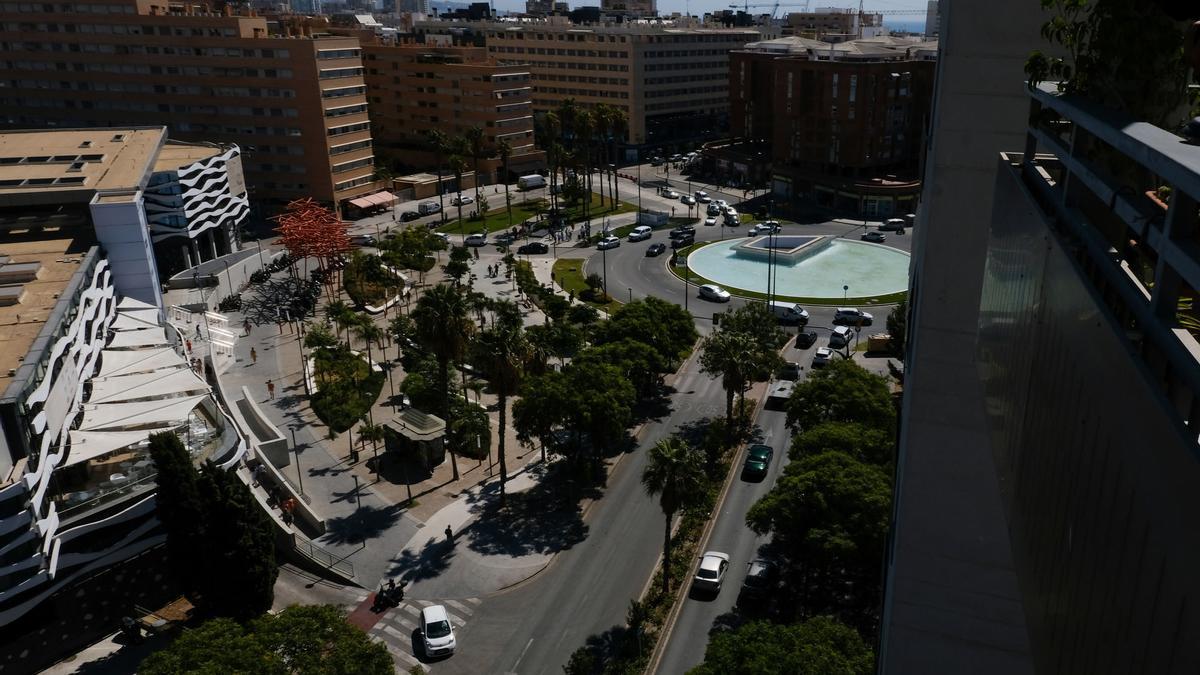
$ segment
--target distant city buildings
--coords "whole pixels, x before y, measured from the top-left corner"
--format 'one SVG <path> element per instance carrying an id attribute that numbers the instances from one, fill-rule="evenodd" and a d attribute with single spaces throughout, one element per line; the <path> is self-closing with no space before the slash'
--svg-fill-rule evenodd
<path id="1" fill-rule="evenodd" d="M 919 171 L 922 139 L 930 110 L 937 44 L 890 37 L 830 43 L 799 37 L 787 37 L 754 43 L 731 53 L 731 135 L 740 142 L 710 152 L 705 161 L 715 162 L 717 170 L 740 180 L 770 181 L 777 199 L 811 204 L 875 217 L 912 212 L 920 190 Z"/>
<path id="2" fill-rule="evenodd" d="M 177 433 L 197 463 L 210 459 L 226 467 L 235 463 L 247 447 L 231 419 L 219 408 L 177 333 L 165 327 L 161 288 L 167 279 L 155 254 L 173 247 L 207 259 L 206 249 L 238 245 L 229 237 L 248 210 L 237 147 L 168 143 L 165 128 L 112 127 L 91 129 L 0 133 L 0 370 L 0 628 L 19 619 L 72 580 L 124 560 L 164 541 L 154 512 L 155 467 L 147 452 L 147 436 L 158 431 Z"/>
<path id="3" fill-rule="evenodd" d="M 864 38 L 878 37 L 886 34 L 883 24 L 883 15 L 876 13 L 859 14 L 856 10 L 839 8 L 819 8 L 813 11 L 787 14 L 782 29 L 783 36 L 795 36 L 835 43 Z"/>
<path id="4" fill-rule="evenodd" d="M 657 15 L 656 0 L 601 0 L 600 8 L 602 12 L 612 14 L 627 15 L 633 17 L 648 17 Z"/>

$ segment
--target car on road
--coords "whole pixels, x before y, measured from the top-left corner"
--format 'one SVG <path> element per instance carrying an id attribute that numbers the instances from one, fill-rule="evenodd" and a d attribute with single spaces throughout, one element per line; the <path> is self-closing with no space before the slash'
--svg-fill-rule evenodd
<path id="1" fill-rule="evenodd" d="M 646 251 L 646 257 L 655 257 L 662 254 L 666 251 L 666 245 L 661 243 L 656 243 L 649 246 Z"/>
<path id="2" fill-rule="evenodd" d="M 456 648 L 456 641 L 452 625 L 444 605 L 432 605 L 421 609 L 419 631 L 422 641 L 422 645 L 426 657 L 447 656 L 453 654 Z"/>
<path id="3" fill-rule="evenodd" d="M 813 368 L 823 367 L 829 364 L 833 356 L 833 351 L 827 347 L 822 347 L 817 349 L 812 364 Z"/>
<path id="4" fill-rule="evenodd" d="M 906 227 L 906 222 L 904 218 L 890 218 L 881 223 L 878 228 L 879 231 L 901 231 Z"/>
<path id="5" fill-rule="evenodd" d="M 860 240 L 875 243 L 882 243 L 886 240 L 886 236 L 880 232 L 876 231 L 870 231 L 860 235 Z"/>
<path id="6" fill-rule="evenodd" d="M 421 214 L 416 211 L 405 211 L 400 214 L 400 220 L 403 222 L 409 222 L 420 218 Z"/>
<path id="7" fill-rule="evenodd" d="M 697 201 L 701 203 L 708 204 L 712 202 L 712 198 L 706 194 L 708 193 L 701 192 L 699 196 L 696 197 Z"/>
<path id="8" fill-rule="evenodd" d="M 833 349 L 840 349 L 846 347 L 855 337 L 855 331 L 847 326 L 835 326 L 830 334 L 828 346 Z"/>
<path id="9" fill-rule="evenodd" d="M 681 195 L 678 191 L 668 189 L 663 191 L 662 195 L 664 198 L 673 200 L 675 199 L 679 199 Z"/>
<path id="10" fill-rule="evenodd" d="M 682 159 L 682 155 L 678 154 L 674 154 L 670 156 L 670 161 L 673 162 L 677 162 L 681 160 Z"/>
<path id="11" fill-rule="evenodd" d="M 517 254 L 544 254 L 549 251 L 549 247 L 547 244 L 540 242 L 530 242 L 520 246 L 517 250 Z"/>
<path id="12" fill-rule="evenodd" d="M 834 316 L 833 323 L 840 325 L 871 325 L 873 321 L 873 315 L 856 308 L 837 308 Z"/>
<path id="13" fill-rule="evenodd" d="M 799 349 L 807 349 L 812 347 L 816 342 L 818 338 L 817 332 L 812 330 L 806 330 L 797 334 L 796 341 L 796 347 Z"/>
<path id="14" fill-rule="evenodd" d="M 665 161 L 661 158 L 657 157 L 653 157 L 650 161 L 651 166 L 656 167 L 661 166 Z"/>
<path id="15" fill-rule="evenodd" d="M 717 216 L 722 215 L 723 209 L 719 206 L 715 204 L 708 204 L 706 211 L 707 216 Z"/>
<path id="16" fill-rule="evenodd" d="M 719 592 L 730 561 L 730 556 L 725 553 L 714 551 L 708 551 L 701 557 L 701 561 L 693 580 L 693 587 L 699 590 Z"/>
<path id="17" fill-rule="evenodd" d="M 493 243 L 498 246 L 505 246 L 509 245 L 515 241 L 516 237 L 509 232 L 502 232 L 493 236 Z"/>
<path id="18" fill-rule="evenodd" d="M 684 204 L 689 206 L 696 205 L 696 199 L 689 195 L 682 195 L 680 198 L 680 202 Z"/>
<path id="19" fill-rule="evenodd" d="M 669 238 L 672 239 L 689 236 L 695 237 L 695 227 L 690 225 L 681 225 L 669 231 Z"/>
<path id="20" fill-rule="evenodd" d="M 437 202 L 430 201 L 421 203 L 418 207 L 418 211 L 422 216 L 436 213 L 441 211 L 441 205 Z"/>
<path id="21" fill-rule="evenodd" d="M 455 206 L 461 205 L 465 205 L 470 204 L 474 202 L 474 198 L 469 195 L 463 195 L 459 194 L 451 200 L 451 204 Z"/>
<path id="22" fill-rule="evenodd" d="M 706 226 L 717 226 L 717 221 L 715 217 L 709 217 L 705 219 L 704 224 Z"/>
<path id="23" fill-rule="evenodd" d="M 450 243 L 450 234 L 443 232 L 435 232 L 434 235 L 443 241 L 448 244 Z"/>
<path id="24" fill-rule="evenodd" d="M 357 246 L 374 246 L 378 243 L 376 239 L 373 235 L 355 235 L 350 237 L 350 244 Z"/>
<path id="25" fill-rule="evenodd" d="M 777 373 L 777 379 L 793 381 L 798 380 L 803 367 L 798 362 L 792 361 L 785 361 Z"/>
<path id="26" fill-rule="evenodd" d="M 653 230 L 650 226 L 640 225 L 634 228 L 628 235 L 628 241 L 633 242 L 640 241 L 651 238 Z"/>
<path id="27" fill-rule="evenodd" d="M 706 284 L 699 286 L 699 296 L 715 302 L 729 302 L 731 299 L 731 294 L 719 286 L 714 284 Z"/>
<path id="28" fill-rule="evenodd" d="M 747 573 L 743 583 L 742 591 L 743 595 L 749 598 L 758 598 L 768 596 L 775 585 L 775 566 L 766 560 L 760 558 L 754 560 L 748 564 Z"/>
<path id="29" fill-rule="evenodd" d="M 486 233 L 475 233 L 466 236 L 464 244 L 468 246 L 480 247 L 485 246 L 488 242 Z"/>
<path id="30" fill-rule="evenodd" d="M 781 232 L 782 228 L 779 222 L 775 221 L 764 221 L 753 226 L 750 231 L 751 235 L 773 233 L 777 234 Z"/>
<path id="31" fill-rule="evenodd" d="M 606 250 L 618 247 L 620 246 L 620 239 L 614 236 L 609 235 L 601 239 L 596 246 L 597 250 Z"/>
<path id="32" fill-rule="evenodd" d="M 760 444 L 750 445 L 743 466 L 742 474 L 744 478 L 759 480 L 766 478 L 773 455 L 773 449 L 769 446 Z"/>
<path id="33" fill-rule="evenodd" d="M 694 236 L 690 234 L 673 238 L 670 241 L 670 247 L 674 250 L 685 248 L 694 244 L 695 240 Z"/>

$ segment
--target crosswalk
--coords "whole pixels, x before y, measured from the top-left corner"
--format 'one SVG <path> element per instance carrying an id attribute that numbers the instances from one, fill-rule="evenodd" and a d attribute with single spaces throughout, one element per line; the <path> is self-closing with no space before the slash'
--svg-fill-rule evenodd
<path id="1" fill-rule="evenodd" d="M 416 634 L 422 608 L 441 603 L 446 609 L 460 646 L 463 640 L 462 631 L 467 626 L 468 621 L 482 601 L 476 597 L 459 600 L 427 601 L 423 600 L 406 600 L 398 607 L 389 609 L 368 632 L 370 639 L 383 643 L 395 661 L 398 672 L 407 672 L 416 665 L 428 673 L 432 668 L 431 664 L 422 663 L 419 638 Z"/>

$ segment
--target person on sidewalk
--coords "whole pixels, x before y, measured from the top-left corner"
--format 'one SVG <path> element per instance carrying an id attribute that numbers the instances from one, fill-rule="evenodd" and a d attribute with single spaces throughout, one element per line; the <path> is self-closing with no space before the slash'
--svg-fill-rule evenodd
<path id="1" fill-rule="evenodd" d="M 250 356 L 252 360 L 252 361 L 255 365 L 257 361 L 257 353 L 255 348 L 251 346 L 250 352 Z"/>
<path id="2" fill-rule="evenodd" d="M 445 534 L 448 542 L 453 544 L 454 540 L 453 530 L 449 524 L 448 524 L 445 529 Z"/>
<path id="3" fill-rule="evenodd" d="M 273 399 L 275 391 L 275 386 L 272 380 L 268 379 L 266 384 L 268 391 L 269 395 L 269 399 Z"/>
<path id="4" fill-rule="evenodd" d="M 251 331 L 251 323 L 249 319 L 245 319 L 243 324 L 244 332 L 243 336 L 248 336 Z"/>

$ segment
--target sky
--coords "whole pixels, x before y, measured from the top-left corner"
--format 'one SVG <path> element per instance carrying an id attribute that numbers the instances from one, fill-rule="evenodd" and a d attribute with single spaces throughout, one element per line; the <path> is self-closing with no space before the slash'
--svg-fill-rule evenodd
<path id="1" fill-rule="evenodd" d="M 926 0 L 864 0 L 864 10 L 920 10 L 922 14 L 885 17 L 885 24 L 890 24 L 892 19 L 898 22 L 924 22 L 923 14 L 927 5 Z M 735 0 L 658 0 L 658 11 L 663 14 L 689 11 L 693 14 L 699 15 L 717 10 L 727 9 Z M 857 9 L 858 4 L 857 0 L 811 0 L 810 8 L 815 9 L 819 7 L 843 7 Z M 496 10 L 524 10 L 524 0 L 493 0 Z M 804 7 L 803 0 L 782 0 L 779 10 L 780 17 L 788 11 L 803 11 Z M 572 8 L 580 6 L 599 5 L 599 0 L 568 0 Z M 751 8 L 753 13 L 767 13 L 771 11 L 774 0 L 765 7 Z M 761 4 L 766 0 L 749 0 L 751 5 Z M 738 3 L 738 8 L 742 7 L 743 3 Z"/>

